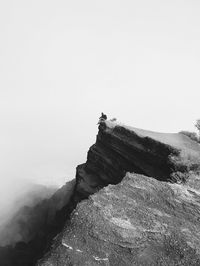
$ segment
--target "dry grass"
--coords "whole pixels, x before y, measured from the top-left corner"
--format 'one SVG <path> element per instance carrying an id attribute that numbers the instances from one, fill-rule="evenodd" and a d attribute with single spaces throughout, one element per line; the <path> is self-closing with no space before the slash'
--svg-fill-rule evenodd
<path id="1" fill-rule="evenodd" d="M 133 132 L 141 138 L 150 138 L 158 143 L 162 143 L 169 146 L 178 151 L 179 155 L 175 154 L 170 154 L 169 159 L 173 165 L 174 171 L 174 179 L 180 178 L 180 180 L 188 179 L 184 173 L 192 171 L 196 172 L 200 172 L 200 145 L 196 142 L 192 140 L 187 136 L 182 134 L 176 133 L 160 133 L 136 128 L 124 125 L 118 122 L 106 121 L 106 125 L 111 131 L 116 127 L 121 127 L 128 130 L 129 132 Z"/>

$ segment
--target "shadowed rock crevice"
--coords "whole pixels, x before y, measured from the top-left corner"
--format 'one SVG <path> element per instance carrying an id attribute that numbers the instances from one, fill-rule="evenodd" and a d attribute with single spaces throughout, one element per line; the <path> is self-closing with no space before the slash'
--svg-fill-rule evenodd
<path id="1" fill-rule="evenodd" d="M 6 236 L 8 230 L 9 234 L 8 235 L 10 238 L 13 232 L 15 238 L 15 234 L 19 234 L 21 241 L 11 243 L 10 245 L 2 246 L 0 248 L 0 266 L 34 266 L 37 260 L 43 256 L 45 252 L 47 252 L 51 242 L 55 235 L 61 231 L 63 227 L 66 220 L 69 216 L 71 209 L 70 199 L 74 189 L 74 180 L 66 183 L 63 187 L 59 189 L 48 199 L 42 200 L 34 206 L 30 207 L 26 206 L 17 211 L 16 215 L 12 219 L 6 226 L 5 230 L 4 239 Z"/>

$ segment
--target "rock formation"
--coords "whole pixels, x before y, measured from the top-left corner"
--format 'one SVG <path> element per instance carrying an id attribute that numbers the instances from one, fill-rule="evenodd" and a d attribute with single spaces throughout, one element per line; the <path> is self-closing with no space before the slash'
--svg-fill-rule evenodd
<path id="1" fill-rule="evenodd" d="M 165 134 L 146 131 L 120 125 L 110 121 L 100 123 L 96 142 L 89 150 L 86 163 L 78 166 L 76 176 L 76 185 L 70 203 L 71 208 L 75 208 L 61 233 L 55 237 L 49 252 L 38 262 L 37 266 L 65 266 L 108 265 L 112 266 L 147 265 L 200 265 L 200 178 L 199 174 L 200 168 L 200 149 L 198 144 L 182 134 Z"/>

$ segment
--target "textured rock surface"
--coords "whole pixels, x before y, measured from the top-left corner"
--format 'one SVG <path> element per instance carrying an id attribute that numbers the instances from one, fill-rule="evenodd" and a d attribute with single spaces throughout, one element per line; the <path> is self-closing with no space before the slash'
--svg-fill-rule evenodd
<path id="1" fill-rule="evenodd" d="M 151 265 L 178 265 L 182 266 L 195 265 L 200 265 L 200 178 L 192 176 L 190 185 L 172 184 L 141 175 L 135 174 L 127 174 L 121 183 L 117 185 L 110 185 L 92 196 L 87 200 L 81 202 L 73 213 L 70 221 L 65 227 L 64 231 L 56 238 L 52 251 L 38 264 L 41 266 L 61 266 L 70 265 L 83 266 L 108 265 L 112 266 Z M 193 187 L 195 179 L 196 189 Z"/>
<path id="2" fill-rule="evenodd" d="M 116 184 L 121 181 L 127 171 L 138 173 L 153 177 L 157 179 L 165 181 L 170 180 L 179 180 L 186 179 L 188 171 L 199 167 L 200 149 L 195 142 L 191 141 L 188 137 L 181 134 L 171 134 L 157 133 L 124 126 L 108 121 L 100 124 L 96 142 L 89 150 L 87 159 L 87 163 L 77 166 L 76 183 L 76 193 L 74 198 L 77 202 L 87 197 L 101 188 L 109 184 Z"/>

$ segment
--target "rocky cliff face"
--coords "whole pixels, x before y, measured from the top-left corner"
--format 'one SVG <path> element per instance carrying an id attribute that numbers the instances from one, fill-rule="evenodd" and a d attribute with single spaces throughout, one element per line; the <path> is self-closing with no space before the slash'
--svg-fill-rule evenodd
<path id="1" fill-rule="evenodd" d="M 163 181 L 171 181 L 175 179 L 181 181 L 187 178 L 189 170 L 197 169 L 199 164 L 199 150 L 195 143 L 185 136 L 178 134 L 160 134 L 123 126 L 108 121 L 100 124 L 96 142 L 89 150 L 86 164 L 78 165 L 76 177 L 77 182 L 76 187 L 76 193 L 75 197 L 77 201 L 83 199 L 97 191 L 101 188 L 109 184 L 116 184 L 120 182 L 125 175 L 126 172 L 133 172 L 150 176 Z"/>
<path id="2" fill-rule="evenodd" d="M 76 182 L 74 193 L 71 200 L 73 206 L 80 202 L 72 214 L 70 220 L 66 222 L 64 230 L 55 238 L 52 248 L 43 259 L 38 262 L 38 266 L 91 265 L 118 265 L 122 266 L 137 265 L 200 265 L 200 237 L 199 233 L 200 207 L 200 180 L 199 176 L 200 150 L 199 146 L 184 135 L 178 134 L 161 134 L 132 128 L 106 121 L 100 124 L 96 142 L 90 149 L 88 153 L 87 162 L 77 167 Z"/>

